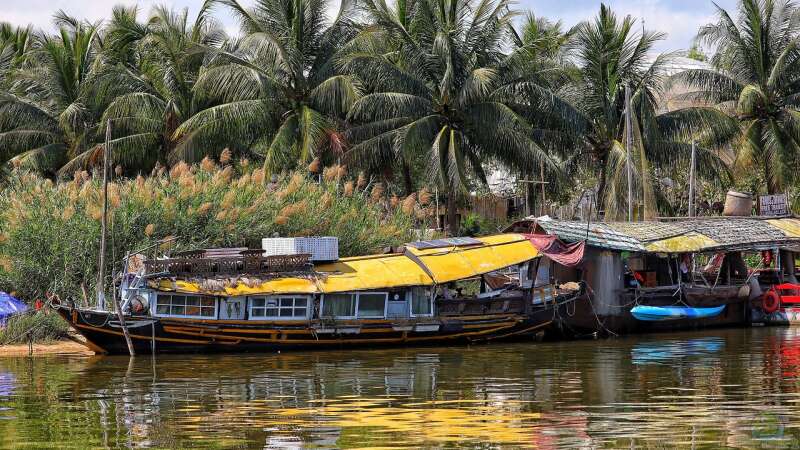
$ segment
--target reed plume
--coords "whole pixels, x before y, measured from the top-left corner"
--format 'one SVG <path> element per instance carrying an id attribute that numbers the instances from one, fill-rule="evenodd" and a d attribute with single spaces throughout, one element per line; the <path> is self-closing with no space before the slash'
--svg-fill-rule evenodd
<path id="1" fill-rule="evenodd" d="M 423 187 L 419 192 L 418 196 L 419 202 L 422 206 L 427 206 L 430 202 L 432 198 L 432 194 L 426 189 L 428 188 Z"/>
<path id="2" fill-rule="evenodd" d="M 404 213 L 410 215 L 414 213 L 414 208 L 416 205 L 416 193 L 412 193 L 403 200 L 402 209 Z"/>
<path id="3" fill-rule="evenodd" d="M 221 164 L 225 165 L 229 164 L 232 159 L 232 153 L 230 149 L 226 148 L 221 152 L 220 156 L 220 160 L 219 158 Z"/>
<path id="4" fill-rule="evenodd" d="M 313 159 L 313 161 L 309 164 L 308 169 L 308 171 L 313 174 L 318 174 L 320 170 L 321 165 L 321 161 L 319 157 L 317 157 Z"/>
<path id="5" fill-rule="evenodd" d="M 216 165 L 213 159 L 207 156 L 206 155 L 201 162 L 201 168 L 206 172 L 210 173 L 216 171 Z"/>

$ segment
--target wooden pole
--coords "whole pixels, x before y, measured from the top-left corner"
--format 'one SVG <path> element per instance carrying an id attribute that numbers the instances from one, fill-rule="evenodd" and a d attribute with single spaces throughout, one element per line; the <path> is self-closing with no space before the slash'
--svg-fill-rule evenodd
<path id="1" fill-rule="evenodd" d="M 105 303 L 105 260 L 107 233 L 108 209 L 108 184 L 109 168 L 111 156 L 110 148 L 111 132 L 111 121 L 108 119 L 107 124 L 103 163 L 103 206 L 101 236 L 100 267 L 98 278 L 98 300 L 102 300 L 103 306 Z M 129 352 L 129 356 L 135 356 L 134 348 L 126 325 L 124 316 L 118 296 L 113 295 L 117 315 Z"/>
<path id="2" fill-rule="evenodd" d="M 628 198 L 628 220 L 629 222 L 633 220 L 633 215 L 632 192 L 633 188 L 632 183 L 631 151 L 632 143 L 632 122 L 631 118 L 632 110 L 630 102 L 630 86 L 626 84 L 625 89 L 625 97 L 626 139 L 626 158 Z"/>
<path id="3" fill-rule="evenodd" d="M 695 217 L 695 183 L 696 149 L 696 144 L 693 139 L 691 149 L 691 164 L 690 168 L 689 181 L 689 196 L 688 213 L 689 217 Z"/>
<path id="4" fill-rule="evenodd" d="M 103 160 L 103 206 L 101 224 L 101 236 L 100 241 L 99 264 L 97 283 L 97 304 L 99 310 L 106 310 L 105 299 L 105 258 L 106 252 L 107 230 L 108 193 L 107 189 L 108 183 L 108 166 L 111 131 L 110 119 L 107 123 Z"/>
<path id="5" fill-rule="evenodd" d="M 435 219 L 436 229 L 438 230 L 440 227 L 440 216 L 439 203 L 439 199 L 438 186 L 435 186 L 435 215 L 436 215 Z"/>
<path id="6" fill-rule="evenodd" d="M 542 196 L 541 201 L 541 212 L 540 216 L 544 216 L 546 213 L 546 193 L 545 188 L 544 167 L 543 162 L 540 162 L 540 167 L 541 189 Z"/>

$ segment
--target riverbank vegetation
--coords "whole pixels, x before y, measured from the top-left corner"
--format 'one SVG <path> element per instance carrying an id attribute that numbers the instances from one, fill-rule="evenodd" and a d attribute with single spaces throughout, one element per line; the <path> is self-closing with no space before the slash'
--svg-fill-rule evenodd
<path id="1" fill-rule="evenodd" d="M 55 11 L 54 29 L 38 30 L 19 24 L 0 25 L 0 163 L 4 168 L 0 201 L 0 254 L 5 269 L 0 273 L 0 288 L 16 291 L 29 300 L 51 292 L 82 299 L 97 267 L 100 205 L 100 173 L 107 131 L 115 177 L 111 187 L 111 259 L 118 262 L 125 252 L 177 235 L 174 250 L 199 246 L 252 245 L 267 235 L 328 234 L 340 236 L 343 254 L 363 253 L 413 238 L 412 230 L 434 224 L 432 202 L 443 207 L 451 235 L 459 232 L 456 213 L 474 194 L 490 191 L 489 181 L 497 172 L 516 180 L 547 179 L 547 206 L 572 205 L 591 197 L 590 209 L 612 220 L 627 215 L 626 137 L 632 138 L 633 199 L 639 218 L 685 214 L 691 142 L 697 142 L 699 191 L 712 204 L 730 187 L 761 193 L 788 192 L 794 201 L 799 195 L 796 165 L 800 156 L 798 6 L 783 0 L 739 0 L 736 11 L 717 10 L 716 21 L 701 28 L 688 56 L 703 61 L 699 68 L 675 69 L 681 54 L 654 51 L 664 36 L 602 5 L 595 16 L 569 29 L 560 22 L 521 11 L 508 0 L 343 1 L 334 13 L 332 0 L 257 0 L 247 6 L 236 0 L 206 0 L 195 15 L 161 6 L 145 12 L 129 6 L 116 6 L 111 16 L 98 24 Z M 526 183 L 515 183 L 515 193 L 526 196 L 530 212 L 543 200 Z M 240 30 L 229 35 L 215 19 L 221 13 L 239 18 Z M 626 89 L 634 115 L 629 124 L 625 118 Z M 475 230 L 480 222 L 468 216 L 464 229 Z"/>
<path id="2" fill-rule="evenodd" d="M 344 256 L 378 252 L 384 248 L 414 239 L 413 230 L 415 223 L 423 223 L 432 213 L 429 194 L 423 191 L 404 198 L 389 196 L 383 184 L 359 175 L 349 176 L 344 166 L 333 166 L 323 170 L 318 181 L 297 172 L 265 180 L 265 171 L 245 160 L 229 161 L 223 153 L 223 164 L 207 159 L 195 165 L 180 163 L 168 170 L 159 168 L 149 177 L 123 178 L 109 184 L 109 223 L 108 258 L 117 270 L 126 252 L 149 248 L 149 256 L 188 249 L 243 246 L 260 247 L 262 238 L 267 236 L 324 235 L 339 236 L 340 253 Z M 1 258 L 0 289 L 15 292 L 23 299 L 43 299 L 48 292 L 83 303 L 95 291 L 103 202 L 102 182 L 85 172 L 77 172 L 70 182 L 55 182 L 29 172 L 15 171 L 8 176 L 5 187 L 0 193 L 0 251 Z M 109 269 L 106 289 L 111 289 L 111 273 Z"/>
<path id="3" fill-rule="evenodd" d="M 16 345 L 32 343 L 48 343 L 58 341 L 66 338 L 69 325 L 63 320 L 56 313 L 51 311 L 47 314 L 43 311 L 30 311 L 25 313 L 14 316 L 8 319 L 4 326 L 0 327 L 0 346 Z M 1 349 L 0 354 L 5 353 Z"/>

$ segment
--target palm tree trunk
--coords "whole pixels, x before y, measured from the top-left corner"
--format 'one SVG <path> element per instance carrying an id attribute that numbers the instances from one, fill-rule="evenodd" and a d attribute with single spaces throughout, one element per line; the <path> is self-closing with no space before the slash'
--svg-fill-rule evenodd
<path id="1" fill-rule="evenodd" d="M 764 172 L 767 190 L 767 195 L 773 195 L 778 191 L 777 187 L 773 181 L 772 172 L 769 163 L 765 157 L 764 166 Z"/>
<path id="2" fill-rule="evenodd" d="M 411 169 L 404 157 L 402 160 L 402 169 L 403 179 L 405 194 L 407 196 L 411 195 L 414 191 L 414 187 L 411 173 Z"/>
<path id="3" fill-rule="evenodd" d="M 526 215 L 536 215 L 536 190 L 531 183 L 525 183 L 525 188 L 527 208 Z"/>
<path id="4" fill-rule="evenodd" d="M 459 225 L 457 218 L 457 203 L 455 198 L 455 194 L 451 191 L 447 193 L 446 212 L 447 227 L 449 236 L 457 236 L 459 231 Z"/>
<path id="5" fill-rule="evenodd" d="M 602 217 L 599 214 L 600 210 L 604 212 L 605 204 L 606 178 L 606 169 L 607 157 L 600 157 L 600 165 L 598 174 L 599 178 L 599 181 L 596 199 L 596 203 L 595 207 L 598 212 L 598 217 Z"/>

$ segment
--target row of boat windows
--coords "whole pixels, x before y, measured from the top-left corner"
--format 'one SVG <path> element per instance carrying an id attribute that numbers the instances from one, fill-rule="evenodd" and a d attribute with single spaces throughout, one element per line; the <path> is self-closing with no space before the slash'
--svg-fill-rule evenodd
<path id="1" fill-rule="evenodd" d="M 366 292 L 362 293 L 349 293 L 327 294 L 323 297 L 321 305 L 321 316 L 325 318 L 385 318 L 392 304 L 405 305 L 406 297 L 397 293 L 391 296 L 385 292 Z M 250 319 L 308 319 L 311 305 L 310 297 L 296 296 L 298 297 L 250 297 L 248 306 Z M 217 300 L 212 297 L 161 294 L 157 296 L 155 312 L 160 316 L 211 318 L 217 318 Z M 410 312 L 412 316 L 424 316 L 431 315 L 433 310 L 429 292 L 423 289 L 413 289 L 410 294 L 411 299 Z"/>
<path id="2" fill-rule="evenodd" d="M 282 298 L 252 298 L 251 303 L 250 318 L 279 317 L 287 318 L 296 317 L 303 318 L 307 317 L 308 305 L 308 298 L 280 297 Z"/>
<path id="3" fill-rule="evenodd" d="M 160 315 L 188 316 L 199 317 L 210 317 L 212 318 L 216 316 L 216 303 L 214 298 L 205 297 L 174 295 L 159 295 L 157 304 L 156 313 Z"/>

